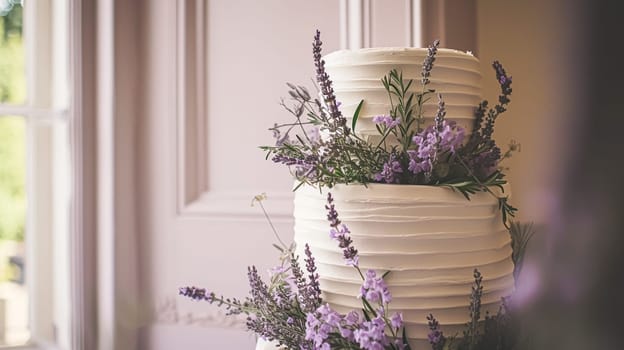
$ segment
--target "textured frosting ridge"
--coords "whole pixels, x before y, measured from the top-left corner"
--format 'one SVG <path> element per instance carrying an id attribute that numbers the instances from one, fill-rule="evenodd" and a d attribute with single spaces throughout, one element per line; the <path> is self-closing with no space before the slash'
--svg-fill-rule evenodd
<path id="1" fill-rule="evenodd" d="M 378 184 L 366 185 L 337 185 L 331 190 L 340 219 L 350 228 L 355 247 L 359 250 L 361 269 L 374 269 L 380 273 L 391 271 L 386 280 L 393 297 L 391 308 L 402 311 L 409 336 L 416 347 L 428 337 L 426 315 L 433 313 L 440 322 L 446 334 L 460 334 L 469 317 L 468 309 L 474 269 L 478 268 L 483 276 L 482 314 L 498 312 L 501 298 L 510 295 L 514 288 L 513 267 L 509 234 L 502 223 L 497 200 L 488 193 L 476 193 L 469 202 L 462 195 L 447 188 L 427 186 Z M 324 298 L 335 309 L 342 312 L 361 308 L 361 301 L 355 297 L 359 292 L 361 280 L 355 269 L 344 265 L 341 251 L 336 242 L 330 239 L 325 207 L 326 193 L 321 194 L 318 189 L 304 185 L 295 192 L 295 240 L 299 250 L 308 242 L 317 261 Z"/>
<path id="2" fill-rule="evenodd" d="M 356 132 L 361 136 L 375 139 L 378 135 L 371 117 L 387 114 L 390 109 L 388 95 L 380 80 L 393 68 L 402 73 L 405 80 L 411 79 L 415 80 L 410 89 L 414 93 L 422 93 L 421 79 L 422 63 L 427 54 L 427 49 L 419 48 L 370 48 L 366 49 L 337 51 L 324 56 L 327 71 L 332 81 L 337 99 L 341 104 L 341 111 L 345 117 L 351 118 L 361 100 L 365 101 L 359 116 Z M 455 50 L 440 48 L 436 56 L 428 87 L 441 94 L 446 105 L 446 119 L 455 121 L 469 132 L 473 129 L 474 109 L 481 100 L 481 77 L 478 59 L 470 54 Z M 437 109 L 438 98 L 433 96 L 424 104 L 423 113 L 425 118 L 424 125 L 431 125 Z"/>

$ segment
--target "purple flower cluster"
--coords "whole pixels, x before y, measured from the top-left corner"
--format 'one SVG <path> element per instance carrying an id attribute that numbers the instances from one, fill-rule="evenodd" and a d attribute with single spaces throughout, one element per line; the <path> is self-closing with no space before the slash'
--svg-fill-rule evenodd
<path id="1" fill-rule="evenodd" d="M 383 350 L 390 342 L 385 333 L 385 321 L 382 316 L 379 315 L 370 321 L 366 321 L 361 324 L 361 328 L 357 329 L 354 333 L 355 339 L 362 349 L 373 350 Z"/>
<path id="2" fill-rule="evenodd" d="M 382 171 L 374 176 L 375 180 L 380 182 L 383 181 L 387 183 L 400 183 L 400 174 L 403 173 L 403 168 L 400 162 L 394 153 L 390 155 L 389 160 L 384 163 Z"/>
<path id="3" fill-rule="evenodd" d="M 358 252 L 352 244 L 352 240 L 350 236 L 350 232 L 347 226 L 341 223 L 338 217 L 338 214 L 333 203 L 334 200 L 330 192 L 329 194 L 328 192 L 326 208 L 328 211 L 327 217 L 331 227 L 330 232 L 330 237 L 339 242 L 339 246 L 343 251 L 343 256 L 347 265 L 357 267 L 359 262 Z"/>
<path id="4" fill-rule="evenodd" d="M 305 339 L 311 341 L 315 350 L 322 350 L 331 349 L 330 345 L 327 341 L 331 333 L 335 333 L 340 334 L 346 341 L 355 341 L 354 330 L 359 326 L 359 315 L 354 311 L 346 315 L 342 315 L 331 309 L 329 305 L 325 304 L 320 306 L 315 312 L 308 313 L 306 319 L 306 330 Z"/>
<path id="5" fill-rule="evenodd" d="M 441 124 L 440 130 L 436 130 L 432 125 L 419 134 L 413 137 L 413 141 L 417 146 L 417 150 L 407 151 L 410 158 L 408 168 L 413 174 L 426 173 L 430 173 L 433 169 L 434 160 L 441 154 L 448 153 L 454 154 L 462 145 L 465 135 L 465 130 L 457 125 L 454 121 L 448 121 L 444 120 Z"/>
<path id="6" fill-rule="evenodd" d="M 370 302 L 378 302 L 381 304 L 387 304 L 391 302 L 392 298 L 387 286 L 385 282 L 382 277 L 377 277 L 375 270 L 368 270 L 365 277 L 364 281 L 361 287 L 359 296 L 365 299 Z"/>
<path id="7" fill-rule="evenodd" d="M 402 313 L 398 312 L 391 317 L 391 326 L 396 329 L 400 329 L 403 325 L 403 317 Z"/>
<path id="8" fill-rule="evenodd" d="M 498 169 L 498 165 L 501 158 L 501 152 L 500 148 L 495 145 L 493 141 L 492 142 L 491 148 L 485 151 L 474 156 L 468 163 L 475 175 L 481 178 L 485 178 L 489 176 L 493 173 Z"/>
<path id="9" fill-rule="evenodd" d="M 435 317 L 431 314 L 427 315 L 428 326 L 430 331 L 428 335 L 428 339 L 430 344 L 431 344 L 433 349 L 436 350 L 441 349 L 444 341 L 444 337 L 440 327 L 439 323 Z"/>
<path id="10" fill-rule="evenodd" d="M 381 312 L 369 321 L 361 320 L 357 312 L 353 311 L 346 315 L 342 315 L 332 310 L 330 306 L 326 304 L 319 307 L 315 312 L 311 312 L 307 314 L 305 339 L 312 342 L 314 350 L 322 350 L 331 349 L 329 342 L 330 336 L 333 334 L 339 335 L 345 340 L 359 345 L 360 348 L 366 350 L 383 350 L 386 346 L 390 344 L 390 337 L 386 332 L 386 321 Z M 402 313 L 395 313 L 390 320 L 391 326 L 396 330 L 400 329 L 403 325 Z M 404 345 L 401 339 L 396 339 L 395 342 L 398 348 L 403 348 Z"/>
<path id="11" fill-rule="evenodd" d="M 374 116 L 372 119 L 373 122 L 378 125 L 383 126 L 387 129 L 392 129 L 397 126 L 402 122 L 399 118 L 392 118 L 391 116 L 387 115 L 377 115 L 379 116 Z"/>

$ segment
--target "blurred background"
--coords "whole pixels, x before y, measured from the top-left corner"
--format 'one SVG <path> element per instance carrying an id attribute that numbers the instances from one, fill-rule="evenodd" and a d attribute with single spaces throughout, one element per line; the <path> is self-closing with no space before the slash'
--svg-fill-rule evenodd
<path id="1" fill-rule="evenodd" d="M 290 117 L 278 104 L 289 82 L 312 86 L 311 40 L 315 29 L 322 31 L 325 53 L 342 48 L 389 46 L 423 46 L 439 37 L 444 47 L 473 51 L 482 62 L 484 97 L 494 101 L 499 91 L 490 62 L 499 59 L 513 78 L 512 106 L 498 122 L 495 135 L 500 146 L 516 140 L 522 147 L 508 162 L 513 204 L 520 208 L 518 220 L 535 222 L 536 230 L 517 292 L 518 308 L 533 349 L 623 349 L 624 277 L 623 231 L 624 127 L 622 90 L 621 15 L 617 1 L 374 0 L 266 1 L 140 0 L 70 0 L 32 1 L 0 0 L 0 346 L 39 346 L 53 344 L 59 349 L 252 349 L 256 339 L 244 332 L 242 320 L 229 319 L 212 307 L 180 300 L 176 294 L 179 285 L 201 285 L 241 298 L 247 292 L 245 268 L 254 263 L 263 271 L 277 263 L 270 230 L 259 208 L 248 205 L 255 194 L 268 192 L 266 206 L 283 238 L 292 239 L 292 181 L 286 170 L 269 163 L 257 146 L 273 142 L 267 128 Z"/>

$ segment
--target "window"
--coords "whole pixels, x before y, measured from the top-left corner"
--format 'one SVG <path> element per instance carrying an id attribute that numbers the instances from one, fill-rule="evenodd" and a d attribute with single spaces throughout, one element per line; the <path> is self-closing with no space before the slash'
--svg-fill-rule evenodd
<path id="1" fill-rule="evenodd" d="M 69 151 L 67 110 L 68 106 L 67 1 L 0 0 L 0 349 L 4 346 L 30 346 L 44 344 L 66 344 L 68 340 L 68 275 Z"/>

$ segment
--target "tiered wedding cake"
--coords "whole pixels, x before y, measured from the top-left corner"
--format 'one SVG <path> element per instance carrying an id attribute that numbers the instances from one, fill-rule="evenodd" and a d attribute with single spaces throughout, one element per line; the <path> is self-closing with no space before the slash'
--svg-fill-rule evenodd
<path id="1" fill-rule="evenodd" d="M 427 314 L 434 313 L 446 334 L 461 334 L 461 328 L 470 320 L 468 311 L 474 269 L 478 268 L 484 277 L 483 311 L 497 312 L 502 297 L 510 295 L 514 285 L 510 237 L 501 220 L 497 198 L 487 193 L 474 194 L 469 201 L 462 195 L 444 187 L 382 184 L 356 185 L 336 185 L 331 189 L 341 220 L 349 226 L 355 247 L 359 250 L 360 266 L 364 269 L 374 269 L 382 273 L 390 271 L 386 279 L 393 297 L 390 309 L 402 311 L 408 336 L 414 349 L 424 349 L 427 342 Z M 344 116 L 351 116 L 361 100 L 365 100 L 355 132 L 374 142 L 377 132 L 371 117 L 389 112 L 390 106 L 387 92 L 379 82 L 393 67 L 402 72 L 404 79 L 420 80 L 426 49 L 386 48 L 336 52 L 325 56 L 326 68 L 334 84 L 335 93 Z M 345 311 L 361 308 L 361 301 L 356 298 L 362 282 L 354 269 L 344 265 L 341 250 L 328 235 L 328 225 L 324 208 L 327 191 L 304 186 L 295 192 L 295 240 L 300 250 L 308 242 L 318 264 L 324 298 L 336 311 Z M 471 130 L 475 106 L 481 101 L 479 61 L 470 54 L 448 49 L 439 49 L 428 87 L 441 94 L 446 102 L 446 117 Z M 425 125 L 432 124 L 438 99 L 433 99 L 424 106 Z M 420 93 L 421 84 L 413 84 L 414 92 Z"/>

